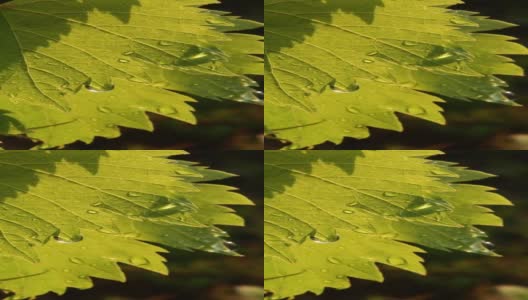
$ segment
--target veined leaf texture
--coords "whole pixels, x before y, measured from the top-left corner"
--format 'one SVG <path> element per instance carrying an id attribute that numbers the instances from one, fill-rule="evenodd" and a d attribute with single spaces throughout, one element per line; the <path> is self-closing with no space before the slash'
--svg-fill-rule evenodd
<path id="1" fill-rule="evenodd" d="M 507 31 L 517 25 L 465 9 L 464 0 L 255 0 L 260 17 L 241 9 L 254 4 L 241 0 L 0 0 L 0 298 L 12 300 L 72 296 L 71 289 L 90 290 L 99 279 L 124 282 L 138 274 L 167 275 L 174 271 L 176 256 L 191 266 L 196 257 L 210 255 L 222 263 L 213 267 L 199 263 L 188 268 L 230 270 L 226 261 L 245 266 L 245 273 L 259 273 L 256 294 L 233 298 L 277 300 L 319 296 L 329 289 L 345 290 L 363 279 L 364 283 L 383 282 L 386 266 L 401 274 L 426 274 L 426 251 L 479 254 L 483 257 L 499 257 L 501 249 L 494 250 L 484 226 L 503 226 L 501 206 L 513 205 L 501 192 L 478 182 L 494 176 L 442 160 L 442 154 L 464 147 L 440 141 L 422 147 L 376 142 L 375 129 L 403 132 L 413 117 L 439 128 L 451 120 L 450 104 L 466 102 L 469 107 L 493 106 L 523 111 L 508 82 L 525 75 L 519 57 L 528 54 L 527 48 Z M 246 166 L 245 154 L 220 151 L 224 149 L 255 149 L 263 150 Z M 237 292 L 251 285 L 230 277 L 221 284 L 237 282 Z M 233 247 L 238 240 L 254 239 L 248 249 Z M 258 267 L 252 270 L 243 263 L 244 256 Z M 360 140 L 367 150 L 349 146 Z M 241 119 L 245 116 L 255 121 L 249 127 Z M 514 139 L 526 140 L 524 131 Z"/>
<path id="2" fill-rule="evenodd" d="M 509 201 L 497 194 L 489 187 L 472 184 L 468 182 L 489 177 L 486 173 L 469 170 L 450 163 L 426 158 L 441 153 L 434 151 L 320 151 L 269 151 L 265 153 L 265 229 L 264 247 L 265 251 L 265 288 L 270 299 L 284 299 L 309 292 L 321 294 L 325 288 L 345 289 L 351 285 L 348 277 L 379 281 L 384 279 L 376 264 L 383 264 L 424 275 L 423 259 L 418 255 L 424 251 L 422 247 L 450 251 L 454 250 L 487 255 L 496 255 L 493 251 L 487 248 L 486 235 L 476 225 L 501 226 L 503 222 L 486 206 L 511 205 Z"/>
<path id="3" fill-rule="evenodd" d="M 170 160 L 169 156 L 185 154 L 180 151 L 0 151 L 0 288 L 14 293 L 14 299 L 24 299 L 52 292 L 62 295 L 67 288 L 87 289 L 93 286 L 92 279 L 97 278 L 125 281 L 125 276 L 117 263 L 126 264 L 164 274 L 168 273 L 162 253 L 167 252 L 166 247 L 191 251 L 204 251 L 233 255 L 237 254 L 226 245 L 227 233 L 219 225 L 242 226 L 243 221 L 228 205 L 252 205 L 251 201 L 236 192 L 230 187 L 209 182 L 233 176 L 226 173 L 205 168 L 183 160 Z"/>
<path id="4" fill-rule="evenodd" d="M 261 102 L 254 93 L 257 83 L 245 75 L 262 73 L 261 59 L 255 56 L 262 53 L 261 37 L 239 32 L 245 30 L 260 27 L 258 23 L 204 8 L 202 6 L 218 2 L 213 0 L 143 1 L 105 1 L 101 0 L 79 1 L 75 0 L 55 1 L 15 0 L 0 4 L 0 34 L 2 41 L 0 56 L 0 109 L 3 125 L 0 129 L 1 134 L 22 134 L 42 142 L 39 148 L 51 148 L 79 141 L 90 143 L 97 136 L 112 138 L 120 136 L 119 126 L 153 131 L 153 126 L 146 114 L 150 112 L 189 123 L 195 123 L 193 108 L 188 104 L 196 97 L 218 100 L 231 100 L 257 104 Z"/>
<path id="5" fill-rule="evenodd" d="M 363 139 L 369 137 L 369 127 L 400 131 L 404 129 L 395 113 L 409 115 L 441 124 L 445 123 L 439 104 L 447 98 L 466 101 L 482 101 L 513 105 L 517 105 L 508 97 L 507 84 L 496 75 L 523 75 L 523 71 L 507 55 L 528 54 L 527 48 L 515 42 L 515 38 L 489 32 L 515 25 L 483 17 L 473 12 L 449 9 L 451 5 L 462 4 L 460 0 L 396 0 L 392 1 L 370 0 L 324 0 L 305 1 L 265 0 L 265 88 L 266 94 L 265 123 L 268 136 L 281 140 L 290 148 L 304 148 L 327 142 L 340 144 L 345 137 Z"/>

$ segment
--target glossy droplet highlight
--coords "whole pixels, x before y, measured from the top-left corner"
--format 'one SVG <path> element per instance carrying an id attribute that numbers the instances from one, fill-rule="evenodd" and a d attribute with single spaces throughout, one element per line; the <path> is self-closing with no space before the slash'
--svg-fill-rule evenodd
<path id="1" fill-rule="evenodd" d="M 345 86 L 335 81 L 330 84 L 330 88 L 333 92 L 338 93 L 350 93 L 359 90 L 359 85 L 358 85 L 354 83 L 347 86 Z"/>
<path id="2" fill-rule="evenodd" d="M 357 114 L 355 113 L 359 113 L 359 112 L 354 106 L 349 106 L 346 108 L 347 112 Z"/>
<path id="3" fill-rule="evenodd" d="M 84 262 L 79 258 L 73 257 L 69 259 L 71 263 L 77 264 L 81 264 Z"/>
<path id="4" fill-rule="evenodd" d="M 403 40 L 402 45 L 410 47 L 412 46 L 416 46 L 418 43 L 411 41 L 404 41 Z"/>
<path id="5" fill-rule="evenodd" d="M 323 244 L 335 242 L 336 242 L 341 238 L 336 234 L 335 234 L 328 236 L 321 236 L 314 233 L 310 235 L 310 239 L 316 243 Z"/>
<path id="6" fill-rule="evenodd" d="M 394 256 L 387 258 L 387 263 L 393 266 L 402 266 L 407 264 L 407 260 L 402 257 Z"/>
<path id="7" fill-rule="evenodd" d="M 342 261 L 338 259 L 338 258 L 330 256 L 330 257 L 327 258 L 327 261 L 332 264 L 340 264 L 341 262 Z"/>
<path id="8" fill-rule="evenodd" d="M 160 41 L 159 40 L 158 45 L 163 46 L 169 46 L 173 45 L 173 43 L 168 41 Z"/>
<path id="9" fill-rule="evenodd" d="M 97 107 L 98 111 L 105 113 L 109 113 L 113 111 L 109 108 L 105 106 L 99 106 Z"/>
<path id="10" fill-rule="evenodd" d="M 175 113 L 177 111 L 173 108 L 168 106 L 161 106 L 163 107 L 159 107 L 157 111 L 162 114 L 164 114 L 166 115 Z"/>
<path id="11" fill-rule="evenodd" d="M 406 112 L 411 115 L 421 115 L 426 113 L 426 110 L 424 108 L 417 106 L 411 106 L 407 108 Z"/>
<path id="12" fill-rule="evenodd" d="M 402 213 L 402 216 L 408 216 L 410 217 L 415 216 L 419 216 L 438 213 L 441 212 L 452 211 L 453 207 L 450 203 L 442 199 L 438 198 L 419 198 L 412 201 L 405 209 Z"/>
<path id="13" fill-rule="evenodd" d="M 434 170 L 430 172 L 434 175 L 443 176 L 451 175 L 450 174 L 450 173 L 446 171 L 440 170 Z"/>
<path id="14" fill-rule="evenodd" d="M 149 264 L 149 262 L 146 258 L 142 257 L 132 257 L 129 261 L 132 265 L 139 266 L 141 266 Z"/>
<path id="15" fill-rule="evenodd" d="M 97 84 L 93 82 L 91 80 L 87 82 L 86 82 L 84 86 L 86 90 L 90 91 L 88 92 L 98 93 L 109 92 L 113 90 L 114 90 L 115 86 L 111 83 L 106 83 L 102 85 Z"/>

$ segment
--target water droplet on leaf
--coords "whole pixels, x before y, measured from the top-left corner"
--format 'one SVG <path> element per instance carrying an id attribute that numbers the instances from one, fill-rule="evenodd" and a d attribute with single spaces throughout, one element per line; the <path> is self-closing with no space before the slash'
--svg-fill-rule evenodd
<path id="1" fill-rule="evenodd" d="M 427 111 L 423 108 L 418 106 L 409 106 L 406 111 L 411 115 L 421 115 L 425 113 Z"/>
<path id="2" fill-rule="evenodd" d="M 407 264 L 407 262 L 405 258 L 396 256 L 392 256 L 387 259 L 387 263 L 393 266 L 402 266 Z"/>
<path id="3" fill-rule="evenodd" d="M 132 257 L 129 261 L 132 265 L 139 266 L 141 266 L 149 264 L 149 262 L 146 258 L 142 257 Z"/>
<path id="4" fill-rule="evenodd" d="M 77 264 L 81 264 L 84 262 L 79 258 L 73 257 L 69 259 L 71 263 Z"/>
<path id="5" fill-rule="evenodd" d="M 105 106 L 98 106 L 98 110 L 101 112 L 106 113 L 112 112 L 113 111 L 109 108 Z"/>

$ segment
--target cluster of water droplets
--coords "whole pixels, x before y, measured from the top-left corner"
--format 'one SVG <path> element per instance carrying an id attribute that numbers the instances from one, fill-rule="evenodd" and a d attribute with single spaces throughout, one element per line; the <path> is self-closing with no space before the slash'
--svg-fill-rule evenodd
<path id="1" fill-rule="evenodd" d="M 455 249 L 461 251 L 471 253 L 486 255 L 496 255 L 494 251 L 495 245 L 490 242 L 485 240 L 487 237 L 486 233 L 475 227 L 468 227 L 467 232 L 460 237 L 455 240 L 462 245 L 456 247 Z"/>

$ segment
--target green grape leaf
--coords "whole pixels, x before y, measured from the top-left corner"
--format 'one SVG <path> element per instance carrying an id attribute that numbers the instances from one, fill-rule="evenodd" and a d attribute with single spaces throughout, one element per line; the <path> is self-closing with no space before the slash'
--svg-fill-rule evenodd
<path id="1" fill-rule="evenodd" d="M 4 113 L 0 117 L 0 134 L 25 134 L 51 147 L 80 140 L 90 142 L 95 136 L 114 137 L 119 135 L 119 126 L 150 130 L 152 126 L 142 112 L 153 111 L 193 124 L 192 111 L 185 103 L 190 101 L 187 95 L 216 100 L 226 99 L 243 102 L 260 103 L 253 91 L 257 84 L 244 74 L 262 74 L 262 60 L 254 55 L 262 53 L 262 42 L 259 37 L 237 32 L 262 26 L 256 22 L 241 19 L 200 7 L 217 2 L 212 0 L 152 1 L 98 1 L 81 2 L 73 0 L 53 1 L 14 0 L 0 5 L 0 34 L 2 41 L 0 60 L 0 110 Z M 112 102 L 113 110 L 125 115 L 120 117 L 95 107 L 108 105 L 104 102 Z M 85 128 L 80 136 L 73 136 L 80 127 Z"/>
<path id="2" fill-rule="evenodd" d="M 49 107 L 29 104 L 22 106 L 12 103 L 5 103 L 4 108 L 6 108 L 5 119 L 8 124 L 6 130 L 7 134 L 24 134 L 31 138 L 45 142 L 39 148 L 48 148 L 57 147 L 79 141 L 90 144 L 96 136 L 108 138 L 115 138 L 120 136 L 120 127 L 125 127 L 153 131 L 154 127 L 146 113 L 150 112 L 192 124 L 196 124 L 196 120 L 193 114 L 194 110 L 188 103 L 195 101 L 187 96 L 170 92 L 166 90 L 131 82 L 121 79 L 114 79 L 117 85 L 111 93 L 94 93 L 81 89 L 77 94 L 64 96 L 65 100 L 72 105 L 71 111 L 65 112 Z M 18 111 L 14 116 L 10 111 Z"/>
<path id="3" fill-rule="evenodd" d="M 287 298 L 308 292 L 321 294 L 326 287 L 342 289 L 350 286 L 349 277 L 378 281 L 384 280 L 376 264 L 383 264 L 421 274 L 425 273 L 421 258 L 416 254 L 424 251 L 419 246 L 450 251 L 454 250 L 487 255 L 497 255 L 487 247 L 486 235 L 475 225 L 502 226 L 502 220 L 493 214 L 487 205 L 512 205 L 508 200 L 493 192 L 493 188 L 465 183 L 471 180 L 486 178 L 489 174 L 465 169 L 449 163 L 429 160 L 428 156 L 440 154 L 434 151 L 267 151 L 265 155 L 265 247 L 265 289 L 271 293 L 270 298 L 275 299 Z"/>
<path id="4" fill-rule="evenodd" d="M 66 287 L 91 288 L 91 278 L 103 278 L 124 281 L 124 276 L 115 263 L 123 262 L 161 273 L 166 273 L 162 258 L 155 253 L 166 251 L 144 242 L 149 242 L 168 247 L 192 251 L 197 250 L 236 255 L 226 244 L 227 233 L 218 227 L 219 225 L 242 226 L 244 221 L 225 205 L 251 205 L 250 201 L 227 186 L 209 183 L 233 175 L 213 170 L 180 160 L 168 160 L 168 156 L 185 154 L 181 151 L 0 151 L 0 260 L 3 266 L 0 272 L 0 289 L 10 290 L 18 297 L 27 298 L 51 291 L 62 294 Z M 55 253 L 64 253 L 59 258 Z M 94 252 L 86 249 L 98 248 Z"/>
<path id="5" fill-rule="evenodd" d="M 504 55 L 528 54 L 528 50 L 508 36 L 483 32 L 513 26 L 509 23 L 493 20 L 465 11 L 447 9 L 452 5 L 463 3 L 458 0 L 396 0 L 392 1 L 370 0 L 347 1 L 343 0 L 286 1 L 282 0 L 265 0 L 265 71 L 267 104 L 265 108 L 265 122 L 268 135 L 289 142 L 293 148 L 308 147 L 329 141 L 338 144 L 346 137 L 361 139 L 369 136 L 369 126 L 402 132 L 402 126 L 395 113 L 400 113 L 443 124 L 442 109 L 437 105 L 446 98 L 481 101 L 517 105 L 508 98 L 507 84 L 494 75 L 523 75 L 523 71 Z"/>

